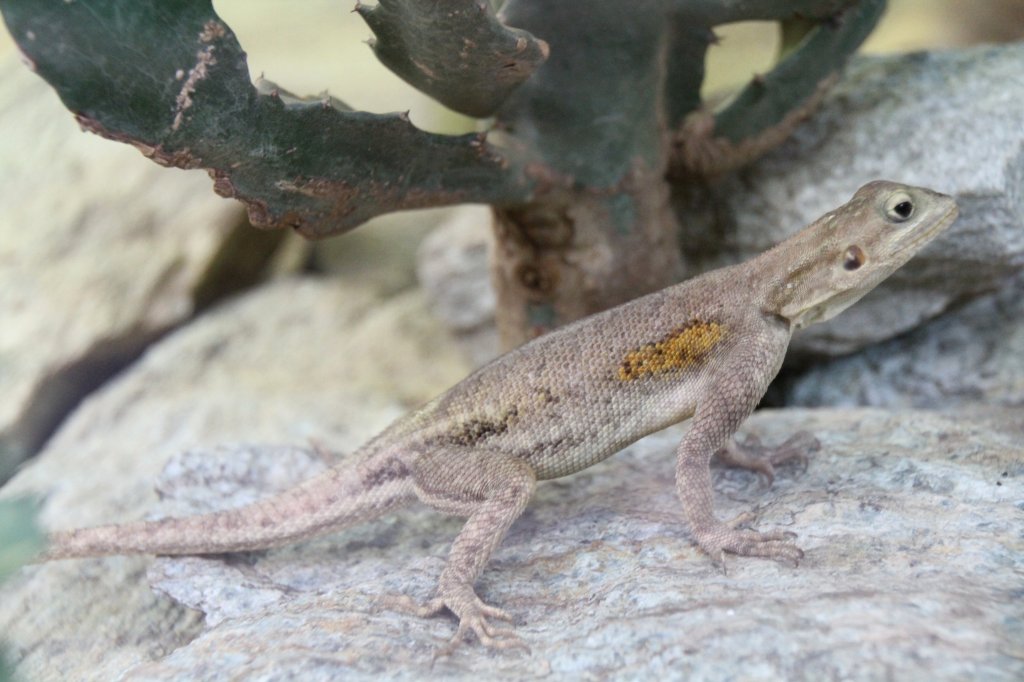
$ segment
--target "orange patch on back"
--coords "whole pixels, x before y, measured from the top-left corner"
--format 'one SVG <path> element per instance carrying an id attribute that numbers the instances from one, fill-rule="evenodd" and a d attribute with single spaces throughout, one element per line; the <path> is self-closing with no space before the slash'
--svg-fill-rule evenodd
<path id="1" fill-rule="evenodd" d="M 693 366 L 702 360 L 721 340 L 725 334 L 724 326 L 716 322 L 705 322 L 696 320 L 672 332 L 656 342 L 646 344 L 626 354 L 618 370 L 618 378 L 623 381 L 630 381 L 646 376 L 653 376 Z"/>

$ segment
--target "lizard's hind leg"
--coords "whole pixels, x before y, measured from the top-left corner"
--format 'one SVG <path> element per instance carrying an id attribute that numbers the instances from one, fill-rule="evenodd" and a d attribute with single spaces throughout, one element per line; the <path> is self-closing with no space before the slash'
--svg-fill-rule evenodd
<path id="1" fill-rule="evenodd" d="M 535 488 L 536 476 L 531 466 L 521 459 L 486 451 L 457 448 L 423 455 L 416 462 L 413 473 L 414 491 L 424 503 L 442 512 L 467 517 L 466 523 L 454 541 L 445 567 L 440 577 L 435 598 L 423 605 L 415 605 L 410 598 L 391 600 L 392 604 L 423 616 L 433 615 L 447 608 L 460 619 L 458 631 L 443 653 L 449 653 L 471 630 L 484 645 L 497 648 L 528 648 L 510 628 L 495 627 L 490 620 L 512 620 L 506 612 L 483 602 L 475 593 L 474 584 L 512 524 L 523 512 Z"/>

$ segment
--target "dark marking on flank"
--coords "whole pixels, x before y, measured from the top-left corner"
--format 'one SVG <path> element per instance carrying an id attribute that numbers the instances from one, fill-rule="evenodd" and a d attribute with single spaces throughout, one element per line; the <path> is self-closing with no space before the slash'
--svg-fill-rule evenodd
<path id="1" fill-rule="evenodd" d="M 365 489 L 372 489 L 395 480 L 401 480 L 407 478 L 411 475 L 411 471 L 407 465 L 400 459 L 396 457 L 391 457 L 384 462 L 383 465 L 368 473 L 363 480 L 363 485 Z"/>
<path id="2" fill-rule="evenodd" d="M 450 443 L 470 447 L 476 445 L 489 438 L 507 432 L 511 423 L 519 414 L 518 408 L 513 405 L 506 410 L 498 419 L 491 419 L 471 418 L 456 425 L 446 435 L 445 440 Z"/>

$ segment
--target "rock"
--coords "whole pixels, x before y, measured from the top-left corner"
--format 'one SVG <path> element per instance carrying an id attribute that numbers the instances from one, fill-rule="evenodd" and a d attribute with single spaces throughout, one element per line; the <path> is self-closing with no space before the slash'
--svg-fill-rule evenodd
<path id="1" fill-rule="evenodd" d="M 1019 454 L 1024 422 L 1019 411 L 948 415 L 922 411 L 788 409 L 758 413 L 743 429 L 773 444 L 806 427 L 823 442 L 806 472 L 783 467 L 771 491 L 762 489 L 750 473 L 716 468 L 717 512 L 723 518 L 756 509 L 759 527 L 795 531 L 808 555 L 798 569 L 755 559 L 730 558 L 726 576 L 691 545 L 670 480 L 680 427 L 647 438 L 611 460 L 565 480 L 543 483 L 478 584 L 482 597 L 511 611 L 533 653 L 493 653 L 471 642 L 450 657 L 433 662 L 434 652 L 455 632 L 452 618 L 425 619 L 380 608 L 381 599 L 397 592 L 428 599 L 460 522 L 419 508 L 290 548 L 227 557 L 158 559 L 150 564 L 149 579 L 157 590 L 205 614 L 204 622 L 188 621 L 190 639 L 159 626 L 147 628 L 148 648 L 111 666 L 99 652 L 124 647 L 107 638 L 80 636 L 90 625 L 69 617 L 60 631 L 27 638 L 23 623 L 8 621 L 26 677 L 76 677 L 70 658 L 100 661 L 92 676 L 130 680 L 303 679 L 414 679 L 430 673 L 452 679 L 594 678 L 789 679 L 961 679 L 978 675 L 995 680 L 1019 679 L 1024 669 L 1018 646 L 1024 635 L 1024 606 L 1017 597 L 1024 468 Z M 240 504 L 294 483 L 325 466 L 320 455 L 296 447 L 238 446 L 199 449 L 174 458 L 160 478 L 160 516 Z M 96 577 L 111 569 L 133 596 L 142 575 L 122 576 L 122 559 L 103 559 L 26 569 L 22 585 L 5 589 L 4 605 L 28 590 L 47 572 L 72 571 L 92 579 L 47 607 L 53 617 L 96 601 Z M 137 619 L 138 600 L 103 593 L 108 618 Z M 88 652 L 58 649 L 72 640 Z"/>
<path id="2" fill-rule="evenodd" d="M 197 172 L 184 173 L 160 168 L 132 149 L 80 131 L 51 88 L 9 53 L 0 58 L 0 150 L 4 180 L 0 186 L 0 360 L 0 482 L 6 480 L 15 465 L 36 451 L 70 409 L 85 395 L 135 358 L 150 342 L 192 315 L 195 309 L 254 281 L 283 234 L 266 235 L 249 228 L 238 205 L 214 196 L 208 176 Z"/>
<path id="3" fill-rule="evenodd" d="M 390 295 L 416 285 L 416 256 L 418 248 L 431 229 L 447 220 L 460 209 L 436 208 L 398 212 L 375 218 L 358 229 L 331 239 L 316 242 L 313 246 L 312 266 L 315 270 L 371 284 L 383 295 Z M 489 222 L 484 222 L 484 229 L 489 229 Z"/>
<path id="4" fill-rule="evenodd" d="M 955 406 L 982 405 L 1024 406 L 1024 275 L 1010 281 L 997 295 L 979 299 L 904 336 L 869 348 L 853 356 L 822 362 L 794 379 L 786 391 L 785 403 L 804 406 L 830 405 L 835 406 L 862 405 L 951 409 Z"/>
<path id="5" fill-rule="evenodd" d="M 1024 107 L 1024 43 L 883 57 L 861 57 L 852 61 L 838 85 L 828 94 L 822 108 L 785 143 L 753 165 L 709 187 L 682 192 L 679 207 L 686 257 L 699 272 L 754 256 L 848 199 L 862 183 L 879 178 L 930 187 L 956 197 L 962 216 L 948 232 L 850 310 L 827 323 L 813 327 L 793 341 L 795 354 L 841 355 L 908 331 L 957 304 L 998 288 L 1024 266 L 1024 193 L 1024 134 L 1019 113 Z"/>
<path id="6" fill-rule="evenodd" d="M 385 302 L 368 288 L 342 287 L 327 279 L 280 280 L 215 309 L 153 345 L 134 366 L 85 400 L 47 444 L 43 452 L 1 490 L 4 497 L 33 493 L 47 500 L 41 518 L 48 527 L 65 527 L 140 517 L 153 508 L 155 478 L 170 458 L 184 450 L 228 442 L 319 443 L 338 451 L 352 450 L 400 414 L 456 382 L 468 369 L 445 332 L 428 315 L 423 297 L 414 291 Z M 0 588 L 0 632 L 26 679 L 113 679 L 139 661 L 158 659 L 199 634 L 200 618 L 154 593 L 144 582 L 146 559 L 117 557 L 109 562 L 65 562 L 27 569 Z"/>
<path id="7" fill-rule="evenodd" d="M 417 271 L 418 279 L 431 303 L 433 312 L 455 335 L 460 344 L 475 364 L 480 365 L 496 356 L 501 350 L 495 323 L 495 297 L 488 260 L 488 255 L 493 245 L 492 214 L 488 207 L 469 205 L 457 209 L 425 238 L 417 255 Z"/>

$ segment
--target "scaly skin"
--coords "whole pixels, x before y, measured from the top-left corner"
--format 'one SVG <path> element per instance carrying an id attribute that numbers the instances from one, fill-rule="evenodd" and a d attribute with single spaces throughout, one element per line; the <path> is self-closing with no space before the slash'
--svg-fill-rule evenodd
<path id="1" fill-rule="evenodd" d="M 290 542 L 373 518 L 417 499 L 440 511 L 468 518 L 454 542 L 434 600 L 420 607 L 402 598 L 394 602 L 425 615 L 449 608 L 461 621 L 453 645 L 471 630 L 485 645 L 506 648 L 524 646 L 511 630 L 492 626 L 491 619 L 508 619 L 506 612 L 481 602 L 472 587 L 495 549 L 526 506 L 537 481 L 568 475 L 591 466 L 645 435 L 690 417 L 694 421 L 677 449 L 677 489 L 694 539 L 718 563 L 727 552 L 797 563 L 802 554 L 788 533 L 739 529 L 714 517 L 709 460 L 719 450 L 724 460 L 771 477 L 773 463 L 802 454 L 792 443 L 774 456 L 752 457 L 730 441 L 740 424 L 750 414 L 780 368 L 793 330 L 833 317 L 872 289 L 954 222 L 958 209 L 951 198 L 931 191 L 878 180 L 862 187 L 852 200 L 762 255 L 739 265 L 720 269 L 571 324 L 522 346 L 483 367 L 420 410 L 400 419 L 342 464 L 282 494 L 242 508 L 193 517 L 83 529 L 54 534 L 46 559 L 116 554 L 207 554 L 263 548 Z"/>

